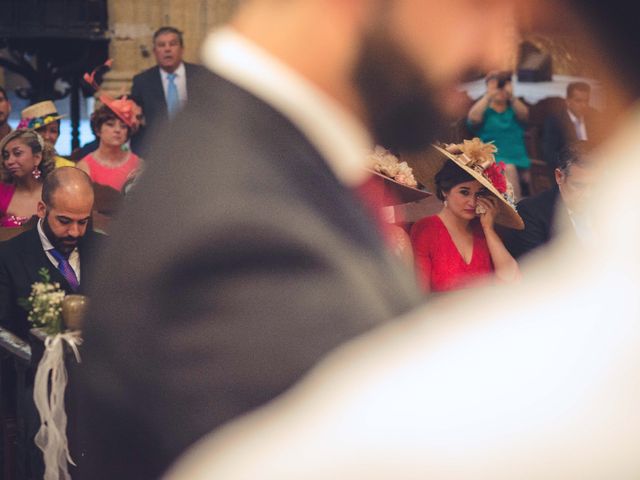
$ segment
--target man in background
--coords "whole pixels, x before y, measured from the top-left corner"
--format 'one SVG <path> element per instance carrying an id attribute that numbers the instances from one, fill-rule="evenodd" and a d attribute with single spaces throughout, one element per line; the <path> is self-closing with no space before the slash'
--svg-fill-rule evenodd
<path id="1" fill-rule="evenodd" d="M 542 153 L 543 159 L 552 169 L 558 165 L 558 155 L 568 145 L 578 141 L 596 143 L 598 139 L 598 122 L 599 112 L 590 106 L 591 88 L 587 82 L 572 82 L 567 86 L 566 97 L 566 107 L 557 112 L 551 114 L 544 120 L 542 132 Z"/>
<path id="2" fill-rule="evenodd" d="M 427 147 L 441 124 L 439 113 L 465 73 L 474 68 L 494 68 L 503 55 L 512 1 L 441 0 L 354 0 L 251 0 L 243 3 L 230 25 L 211 34 L 203 46 L 203 61 L 212 72 L 190 91 L 188 104 L 152 146 L 155 158 L 113 229 L 111 247 L 101 262 L 102 280 L 95 290 L 86 323 L 78 425 L 87 451 L 80 464 L 80 475 L 91 480 L 157 478 L 183 450 L 213 428 L 280 395 L 335 346 L 416 307 L 423 299 L 413 276 L 390 252 L 370 210 L 378 206 L 364 201 L 359 188 L 368 178 L 367 154 L 374 142 L 402 152 Z"/>
<path id="3" fill-rule="evenodd" d="M 132 151 L 144 156 L 145 144 L 149 139 L 147 135 L 161 124 L 174 116 L 186 104 L 191 88 L 192 82 L 205 71 L 203 67 L 183 61 L 184 46 L 183 33 L 175 27 L 165 26 L 158 29 L 153 36 L 153 51 L 157 65 L 134 76 L 132 85 L 131 96 L 142 109 L 146 124 L 131 140 Z"/>
<path id="4" fill-rule="evenodd" d="M 569 227 L 569 231 L 574 232 L 578 240 L 588 243 L 592 238 L 592 228 L 588 208 L 592 188 L 598 177 L 598 170 L 589 159 L 586 142 L 579 142 L 565 147 L 559 154 L 557 167 L 554 172 L 556 187 L 532 197 L 525 198 L 517 204 L 518 211 L 525 224 L 524 230 L 510 230 L 507 235 L 506 245 L 512 255 L 517 258 L 547 243 L 555 234 L 558 228 Z"/>

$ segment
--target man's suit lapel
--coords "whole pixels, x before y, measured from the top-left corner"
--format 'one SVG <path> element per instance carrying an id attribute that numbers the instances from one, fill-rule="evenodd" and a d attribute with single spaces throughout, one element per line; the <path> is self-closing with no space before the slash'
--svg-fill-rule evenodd
<path id="1" fill-rule="evenodd" d="M 577 135 L 575 125 L 572 121 L 566 108 L 563 112 L 563 124 L 565 136 L 567 140 L 567 143 L 572 143 L 577 141 Z"/>
<path id="2" fill-rule="evenodd" d="M 159 101 L 166 114 L 167 109 L 167 105 L 164 93 L 164 89 L 162 83 L 161 73 L 159 67 L 155 67 L 152 71 L 151 82 L 150 87 L 151 91 L 150 93 L 152 98 L 156 98 L 160 100 Z"/>
<path id="3" fill-rule="evenodd" d="M 37 271 L 44 267 L 48 269 L 50 276 L 52 282 L 58 282 L 64 291 L 71 291 L 69 284 L 53 263 L 48 258 L 42 247 L 37 228 L 33 228 L 28 236 L 24 245 L 23 256 L 23 261 L 26 268 L 27 272 L 33 272 L 34 281 L 40 281 Z"/>

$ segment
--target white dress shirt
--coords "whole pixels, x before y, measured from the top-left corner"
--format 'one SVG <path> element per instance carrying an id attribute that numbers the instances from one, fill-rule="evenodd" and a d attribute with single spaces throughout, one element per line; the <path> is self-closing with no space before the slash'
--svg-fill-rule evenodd
<path id="1" fill-rule="evenodd" d="M 186 74 L 186 69 L 183 62 L 181 63 L 174 73 L 176 74 L 174 81 L 176 85 L 181 107 L 183 107 L 187 101 Z M 168 88 L 168 77 L 169 73 L 160 68 L 160 72 L 165 98 L 167 100 Z"/>
<path id="2" fill-rule="evenodd" d="M 224 27 L 210 34 L 203 44 L 202 55 L 204 64 L 212 71 L 253 94 L 273 107 L 289 119 L 307 138 L 321 154 L 338 179 L 346 185 L 352 187 L 361 184 L 370 174 L 366 171 L 368 151 L 372 149 L 372 142 L 367 131 L 360 121 L 335 100 L 288 66 L 229 27 Z"/>
<path id="3" fill-rule="evenodd" d="M 586 125 L 584 121 L 584 118 L 580 118 L 576 116 L 569 110 L 567 110 L 569 117 L 573 124 L 575 129 L 578 140 L 584 141 L 588 140 L 588 135 L 586 129 Z"/>
<path id="4" fill-rule="evenodd" d="M 37 224 L 37 229 L 41 243 L 47 257 L 53 265 L 57 268 L 59 263 L 50 252 L 54 247 L 44 232 L 42 226 L 43 219 L 40 219 Z M 77 247 L 76 246 L 69 256 L 68 261 L 74 272 L 79 283 L 81 282 L 80 259 L 80 255 Z"/>

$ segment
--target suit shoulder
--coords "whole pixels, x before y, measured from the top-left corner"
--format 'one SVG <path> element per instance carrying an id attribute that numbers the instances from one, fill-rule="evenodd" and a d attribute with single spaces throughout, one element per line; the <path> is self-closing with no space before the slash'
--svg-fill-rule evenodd
<path id="1" fill-rule="evenodd" d="M 142 81 L 154 75 L 157 75 L 159 68 L 160 67 L 155 66 L 147 69 L 133 76 L 133 82 Z"/>
<path id="2" fill-rule="evenodd" d="M 559 194 L 557 188 L 552 188 L 552 189 L 542 192 L 534 196 L 523 199 L 518 204 L 518 212 L 522 214 L 541 212 L 547 212 L 553 210 Z"/>
<path id="3" fill-rule="evenodd" d="M 30 248 L 38 234 L 36 228 L 33 228 L 18 235 L 6 241 L 0 242 L 0 256 L 3 260 L 8 257 L 10 257 L 17 252 Z"/>

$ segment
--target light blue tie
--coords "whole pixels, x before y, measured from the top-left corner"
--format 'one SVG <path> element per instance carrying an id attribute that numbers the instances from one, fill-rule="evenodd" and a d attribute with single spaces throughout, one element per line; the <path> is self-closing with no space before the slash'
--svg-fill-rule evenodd
<path id="1" fill-rule="evenodd" d="M 169 116 L 172 116 L 176 113 L 180 106 L 180 101 L 179 99 L 177 87 L 175 83 L 176 73 L 170 73 L 166 75 L 168 80 L 167 97 L 167 104 Z"/>

